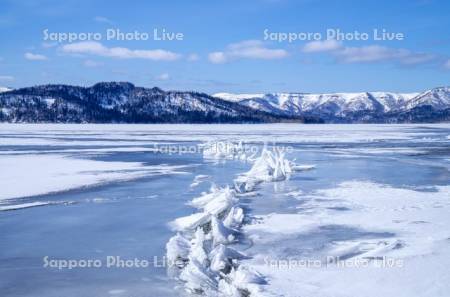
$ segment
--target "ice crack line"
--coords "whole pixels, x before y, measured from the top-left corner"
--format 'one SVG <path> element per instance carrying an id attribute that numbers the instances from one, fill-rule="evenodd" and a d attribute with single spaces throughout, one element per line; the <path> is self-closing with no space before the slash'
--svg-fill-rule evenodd
<path id="1" fill-rule="evenodd" d="M 233 297 L 256 296 L 275 296 L 264 288 L 266 281 L 262 275 L 249 267 L 240 264 L 240 260 L 248 257 L 230 246 L 238 242 L 245 215 L 243 210 L 239 205 L 239 194 L 255 191 L 258 184 L 265 182 L 271 182 L 285 180 L 295 171 L 311 169 L 315 166 L 298 166 L 293 162 L 286 159 L 284 154 L 277 149 L 270 150 L 263 148 L 260 157 L 255 160 L 250 170 L 235 179 L 233 189 L 228 186 L 221 188 L 213 186 L 209 192 L 191 200 L 189 204 L 199 211 L 188 216 L 178 218 L 170 223 L 171 228 L 178 233 L 170 239 L 166 245 L 166 257 L 169 264 L 169 271 L 180 280 L 184 282 L 184 287 L 188 292 L 208 296 L 228 296 Z M 237 150 L 241 160 L 247 160 L 240 149 L 241 145 L 226 144 L 221 147 L 227 147 L 227 152 L 220 152 L 215 155 L 229 157 L 227 153 L 235 154 Z M 238 148 L 229 151 L 229 147 Z M 208 149 L 207 154 L 212 154 Z"/>

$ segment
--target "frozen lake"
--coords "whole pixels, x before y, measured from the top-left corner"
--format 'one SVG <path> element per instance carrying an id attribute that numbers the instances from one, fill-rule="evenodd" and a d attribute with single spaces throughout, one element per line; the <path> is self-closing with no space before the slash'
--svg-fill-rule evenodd
<path id="1" fill-rule="evenodd" d="M 110 267 L 61 269 L 44 266 L 44 256 L 53 259 L 106 259 L 109 255 L 128 259 L 162 259 L 167 241 L 175 234 L 168 226 L 169 221 L 195 212 L 188 202 L 210 188 L 213 183 L 219 186 L 232 185 L 236 176 L 249 170 L 253 161 L 222 158 L 204 158 L 201 145 L 212 142 L 243 142 L 259 153 L 264 145 L 286 148 L 286 157 L 300 164 L 315 164 L 315 170 L 294 173 L 285 180 L 259 184 L 252 194 L 241 198 L 239 204 L 245 211 L 246 220 L 242 228 L 242 240 L 232 245 L 249 257 L 241 262 L 258 271 L 266 278 L 265 291 L 283 296 L 355 296 L 363 290 L 366 296 L 448 296 L 450 292 L 450 228 L 450 124 L 434 125 L 304 125 L 288 124 L 266 125 L 28 125 L 0 124 L 0 292 L 5 296 L 184 296 L 183 284 L 169 276 L 165 267 Z M 353 269 L 334 267 L 297 268 L 273 267 L 285 260 L 323 259 L 329 256 L 351 259 L 376 259 L 384 256 L 403 261 L 404 267 L 376 269 L 372 267 Z"/>

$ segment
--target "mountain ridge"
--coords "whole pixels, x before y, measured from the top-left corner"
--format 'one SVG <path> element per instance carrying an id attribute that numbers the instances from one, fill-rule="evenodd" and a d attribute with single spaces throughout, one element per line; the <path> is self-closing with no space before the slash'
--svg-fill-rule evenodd
<path id="1" fill-rule="evenodd" d="M 218 93 L 213 95 L 192 91 L 166 91 L 157 87 L 149 88 L 139 87 L 129 82 L 100 82 L 88 87 L 59 84 L 51 84 L 14 89 L 0 88 L 0 122 L 59 123 L 263 123 L 286 122 L 313 123 L 403 123 L 446 122 L 450 121 L 450 87 L 440 87 L 417 93 L 371 92 L 339 93 L 289 93 L 245 94 Z"/>
<path id="2" fill-rule="evenodd" d="M 289 115 L 318 116 L 326 122 L 407 122 L 421 122 L 425 120 L 434 122 L 450 120 L 450 87 L 438 87 L 433 89 L 417 93 L 373 92 L 331 93 L 289 93 L 245 94 L 217 93 L 212 95 L 217 97 L 251 107 L 257 110 L 261 110 L 280 115 Z M 420 114 L 421 110 L 428 114 L 424 119 Z M 432 113 L 436 114 L 435 118 Z"/>
<path id="3" fill-rule="evenodd" d="M 0 122 L 40 122 L 73 123 L 222 123 L 257 123 L 293 121 L 298 122 L 305 122 L 304 118 L 300 116 L 274 115 L 261 111 L 256 111 L 243 105 L 216 98 L 204 93 L 175 91 L 165 91 L 157 87 L 151 88 L 138 87 L 128 82 L 101 82 L 89 87 L 85 87 L 57 84 L 42 85 L 11 90 L 0 93 Z"/>

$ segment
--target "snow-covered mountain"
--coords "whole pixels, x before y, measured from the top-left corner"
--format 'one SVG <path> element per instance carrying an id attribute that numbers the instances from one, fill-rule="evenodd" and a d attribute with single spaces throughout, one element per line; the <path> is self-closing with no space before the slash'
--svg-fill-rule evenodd
<path id="1" fill-rule="evenodd" d="M 450 87 L 438 87 L 440 88 L 435 88 L 424 92 L 417 95 L 406 102 L 404 106 L 405 109 L 411 109 L 420 106 L 430 106 L 438 110 L 448 109 L 450 106 Z"/>
<path id="2" fill-rule="evenodd" d="M 401 109 L 406 103 L 420 94 L 418 93 L 409 93 L 405 94 L 385 92 L 363 92 L 361 93 L 333 93 L 325 94 L 293 93 L 244 94 L 219 93 L 212 95 L 222 99 L 243 104 L 251 107 L 273 112 L 290 113 L 296 113 L 320 111 L 330 112 L 337 115 L 342 113 L 363 110 L 369 110 L 373 111 L 380 110 L 384 112 Z"/>
<path id="3" fill-rule="evenodd" d="M 13 122 L 112 122 L 139 123 L 175 123 L 244 122 L 262 122 L 303 121 L 303 118 L 284 115 L 269 114 L 263 111 L 255 111 L 247 106 L 213 97 L 204 93 L 171 91 L 164 91 L 158 88 L 147 88 L 137 87 L 127 82 L 103 82 L 90 87 L 84 87 L 64 85 L 44 85 L 7 91 L 0 94 L 0 121 Z"/>
<path id="4" fill-rule="evenodd" d="M 329 93 L 321 94 L 297 93 L 242 94 L 220 93 L 212 95 L 216 97 L 233 102 L 237 102 L 243 105 L 248 106 L 254 109 L 281 115 L 312 115 L 320 117 L 326 121 L 363 122 L 386 122 L 396 121 L 396 115 L 403 119 L 411 118 L 405 114 L 413 112 L 416 113 L 418 109 L 426 107 L 439 114 L 437 121 L 441 121 L 443 114 L 445 121 L 450 109 L 450 88 L 446 87 L 442 87 L 419 93 L 366 92 L 356 93 Z M 413 118 L 405 121 L 415 121 Z"/>
<path id="5" fill-rule="evenodd" d="M 402 93 L 382 92 L 372 92 L 370 93 L 383 107 L 384 112 L 388 112 L 401 109 L 403 106 L 413 98 L 419 95 L 421 93 Z"/>
<path id="6" fill-rule="evenodd" d="M 213 96 L 197 92 L 165 91 L 158 88 L 141 88 L 127 82 L 102 82 L 89 87 L 62 85 L 44 85 L 0 92 L 0 122 L 98 122 L 107 123 L 112 122 L 135 123 L 219 123 L 223 122 L 242 123 L 280 122 L 291 121 L 299 122 L 354 123 L 440 122 L 450 120 L 450 88 L 446 87 L 437 88 L 421 93 L 402 94 L 385 92 L 338 93 L 320 94 L 294 93 L 242 94 L 219 93 Z"/>
<path id="7" fill-rule="evenodd" d="M 0 86 L 0 93 L 5 92 L 12 90 L 12 89 L 5 87 Z"/>

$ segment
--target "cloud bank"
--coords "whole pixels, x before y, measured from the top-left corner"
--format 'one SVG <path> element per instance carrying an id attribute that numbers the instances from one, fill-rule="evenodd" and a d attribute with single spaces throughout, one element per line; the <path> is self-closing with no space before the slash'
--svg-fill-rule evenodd
<path id="1" fill-rule="evenodd" d="M 228 45 L 224 51 L 213 52 L 208 55 L 208 58 L 211 63 L 218 64 L 224 63 L 235 60 L 242 59 L 261 59 L 265 60 L 280 59 L 284 58 L 288 56 L 288 52 L 283 49 L 271 49 L 264 46 L 263 42 L 256 40 L 248 40 Z"/>
<path id="2" fill-rule="evenodd" d="M 431 62 L 437 59 L 437 55 L 415 52 L 405 49 L 390 48 L 385 46 L 373 45 L 358 47 L 345 47 L 342 43 L 335 40 L 324 40 L 322 41 L 313 41 L 305 44 L 301 50 L 305 53 L 316 53 L 323 52 L 332 54 L 338 62 L 345 63 L 364 63 L 387 62 L 391 62 L 404 65 L 416 65 Z"/>
<path id="3" fill-rule="evenodd" d="M 24 54 L 25 59 L 30 60 L 37 61 L 41 61 L 49 59 L 45 56 L 40 54 L 35 54 L 28 52 Z"/>
<path id="4" fill-rule="evenodd" d="M 173 61 L 179 59 L 182 55 L 169 51 L 160 49 L 148 50 L 132 50 L 127 48 L 121 47 L 113 47 L 109 48 L 98 42 L 86 41 L 87 42 L 82 42 L 67 44 L 61 47 L 61 51 L 65 53 L 72 54 L 78 54 L 93 55 L 105 57 L 124 59 L 144 59 L 156 61 Z"/>

